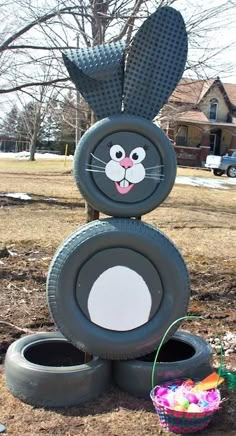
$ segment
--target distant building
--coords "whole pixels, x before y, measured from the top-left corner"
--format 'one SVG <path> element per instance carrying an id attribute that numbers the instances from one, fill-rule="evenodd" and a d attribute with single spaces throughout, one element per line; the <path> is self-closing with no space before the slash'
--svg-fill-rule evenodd
<path id="1" fill-rule="evenodd" d="M 230 156 L 236 149 L 236 84 L 224 83 L 218 78 L 214 80 L 195 80 L 183 78 L 162 110 L 159 123 L 173 143 L 176 152 L 178 164 L 189 166 L 202 166 L 204 163 L 208 154 L 225 155 L 227 152 Z"/>

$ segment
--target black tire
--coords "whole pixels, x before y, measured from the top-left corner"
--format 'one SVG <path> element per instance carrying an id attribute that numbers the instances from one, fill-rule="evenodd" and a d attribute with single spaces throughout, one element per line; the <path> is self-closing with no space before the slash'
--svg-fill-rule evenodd
<path id="1" fill-rule="evenodd" d="M 180 317 L 186 315 L 189 299 L 189 277 L 184 261 L 178 250 L 165 235 L 153 227 L 138 220 L 130 219 L 115 219 L 111 218 L 93 222 L 82 227 L 68 238 L 59 249 L 52 261 L 48 275 L 47 286 L 47 294 L 49 309 L 58 328 L 74 345 L 82 350 L 110 359 L 130 358 L 142 355 L 154 349 L 171 323 Z M 175 325 L 169 335 L 177 329 L 179 325 Z M 107 277 L 107 284 L 99 282 Z M 125 274 L 122 282 L 121 272 Z M 97 299 L 93 300 L 95 294 Z"/>
<path id="2" fill-rule="evenodd" d="M 155 385 L 156 385 L 168 380 L 185 377 L 199 379 L 203 378 L 212 372 L 212 367 L 211 363 L 212 355 L 212 350 L 209 344 L 202 338 L 185 331 L 177 331 L 169 341 L 165 343 L 161 350 L 158 360 L 162 361 L 156 365 L 155 374 Z M 153 362 L 154 361 L 156 352 L 136 360 L 118 361 L 113 362 L 113 378 L 117 385 L 123 390 L 137 397 L 148 397 L 151 390 L 151 382 Z"/>
<path id="3" fill-rule="evenodd" d="M 61 407 L 74 406 L 95 398 L 102 394 L 109 385 L 110 381 L 111 368 L 109 361 L 104 361 L 96 357 L 89 356 L 86 364 L 84 354 L 67 341 L 60 333 L 52 332 L 47 333 L 39 333 L 23 337 L 11 344 L 7 351 L 5 362 L 5 370 L 6 384 L 9 391 L 16 397 L 25 402 L 35 406 L 52 407 Z"/>
<path id="4" fill-rule="evenodd" d="M 169 140 L 162 130 L 151 122 L 143 118 L 130 115 L 119 115 L 106 118 L 94 124 L 82 137 L 76 149 L 74 157 L 74 176 L 78 187 L 84 197 L 95 209 L 108 215 L 122 217 L 133 217 L 140 216 L 154 209 L 164 201 L 174 185 L 176 174 L 176 159 L 174 150 Z M 119 147 L 120 158 L 115 158 L 112 151 L 114 147 Z M 126 166 L 122 163 L 125 159 L 131 166 Z M 131 159 L 136 154 L 137 164 Z M 131 153 L 135 150 L 139 150 L 140 156 L 136 153 Z"/>
<path id="5" fill-rule="evenodd" d="M 227 171 L 227 176 L 233 178 L 235 178 L 236 176 L 236 166 L 230 166 Z"/>
<path id="6" fill-rule="evenodd" d="M 213 174 L 216 176 L 222 176 L 224 173 L 224 171 L 219 169 L 213 169 Z"/>

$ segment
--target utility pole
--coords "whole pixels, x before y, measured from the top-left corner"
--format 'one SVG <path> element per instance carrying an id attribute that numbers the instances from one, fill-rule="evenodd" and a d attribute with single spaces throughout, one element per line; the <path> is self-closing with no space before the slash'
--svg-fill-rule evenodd
<path id="1" fill-rule="evenodd" d="M 81 130 L 80 113 L 79 109 L 80 105 L 80 98 L 81 100 L 80 94 L 78 90 L 76 90 L 76 128 L 75 132 L 76 146 L 76 148 L 78 144 L 81 137 Z M 86 221 L 90 222 L 99 218 L 99 211 L 96 210 L 92 208 L 93 207 L 86 202 L 85 201 Z M 79 33 L 77 33 L 76 41 L 76 45 L 78 50 L 80 45 L 79 40 Z M 91 121 L 92 123 L 96 120 L 92 119 Z"/>

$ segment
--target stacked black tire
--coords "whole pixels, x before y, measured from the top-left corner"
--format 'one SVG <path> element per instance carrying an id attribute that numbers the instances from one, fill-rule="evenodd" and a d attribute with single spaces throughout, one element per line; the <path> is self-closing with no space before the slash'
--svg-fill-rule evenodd
<path id="1" fill-rule="evenodd" d="M 176 173 L 175 153 L 168 138 L 151 120 L 172 92 L 182 74 L 186 59 L 187 36 L 182 18 L 178 12 L 170 8 L 161 8 L 147 20 L 137 33 L 126 63 L 126 73 L 123 80 L 124 58 L 124 44 L 119 43 L 66 53 L 64 59 L 72 79 L 95 111 L 99 120 L 86 132 L 77 146 L 74 161 L 74 173 L 77 186 L 88 203 L 95 209 L 112 217 L 92 222 L 80 228 L 63 242 L 53 258 L 48 274 L 47 287 L 47 298 L 50 312 L 60 333 L 39 334 L 23 338 L 11 345 L 7 353 L 5 365 L 7 386 L 14 395 L 31 404 L 46 406 L 65 406 L 78 404 L 100 395 L 109 385 L 113 365 L 113 377 L 120 388 L 139 396 L 146 396 L 150 390 L 151 371 L 156 349 L 167 329 L 173 324 L 161 353 L 155 376 L 157 382 L 181 376 L 198 377 L 207 375 L 211 370 L 211 349 L 202 339 L 185 332 L 176 332 L 180 323 L 174 321 L 186 316 L 190 295 L 189 275 L 184 260 L 175 245 L 159 230 L 141 221 L 142 215 L 155 209 L 166 199 L 174 184 Z M 164 64 L 156 68 L 158 55 Z"/>

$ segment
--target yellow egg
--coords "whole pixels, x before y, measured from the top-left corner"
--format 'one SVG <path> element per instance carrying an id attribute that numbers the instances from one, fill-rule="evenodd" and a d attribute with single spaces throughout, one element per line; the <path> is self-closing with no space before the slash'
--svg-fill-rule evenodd
<path id="1" fill-rule="evenodd" d="M 187 410 L 187 412 L 192 413 L 198 413 L 202 412 L 202 410 L 197 404 L 191 403 L 193 404 L 190 404 Z"/>
<path id="2" fill-rule="evenodd" d="M 186 408 L 182 405 L 178 404 L 175 406 L 174 406 L 173 410 L 177 411 L 181 411 L 186 412 Z"/>

